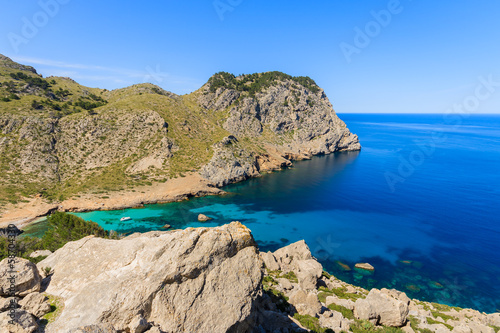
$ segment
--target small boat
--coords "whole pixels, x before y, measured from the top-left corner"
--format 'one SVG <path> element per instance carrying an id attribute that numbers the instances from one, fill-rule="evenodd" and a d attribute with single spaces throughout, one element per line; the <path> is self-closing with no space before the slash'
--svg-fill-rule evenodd
<path id="1" fill-rule="evenodd" d="M 133 219 L 130 217 L 123 217 L 119 220 L 122 221 L 127 221 Z"/>

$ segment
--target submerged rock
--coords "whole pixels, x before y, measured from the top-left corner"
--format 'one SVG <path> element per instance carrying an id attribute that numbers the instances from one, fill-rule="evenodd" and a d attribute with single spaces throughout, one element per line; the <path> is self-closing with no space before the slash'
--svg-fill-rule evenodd
<path id="1" fill-rule="evenodd" d="M 211 220 L 213 219 L 203 214 L 199 214 L 198 217 L 198 221 L 203 222 L 205 222 Z"/>
<path id="2" fill-rule="evenodd" d="M 357 263 L 355 266 L 355 268 L 368 271 L 374 271 L 375 269 L 371 264 L 367 263 Z"/>

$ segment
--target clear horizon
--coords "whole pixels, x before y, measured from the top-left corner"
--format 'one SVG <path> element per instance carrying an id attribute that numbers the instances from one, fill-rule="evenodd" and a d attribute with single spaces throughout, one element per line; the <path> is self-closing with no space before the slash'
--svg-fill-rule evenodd
<path id="1" fill-rule="evenodd" d="M 368 3 L 348 3 L 317 1 L 312 4 L 284 1 L 275 2 L 232 0 L 198 1 L 194 3 L 163 2 L 154 4 L 88 1 L 84 3 L 68 0 L 41 0 L 30 3 L 3 3 L 4 9 L 0 15 L 0 52 L 18 62 L 33 66 L 44 76 L 68 76 L 85 86 L 114 89 L 145 82 L 150 82 L 180 95 L 199 89 L 215 72 L 226 71 L 235 74 L 274 71 L 281 71 L 294 76 L 310 76 L 325 91 L 337 113 L 427 113 L 500 114 L 500 24 L 497 19 L 500 3 L 490 0 L 468 3 L 398 0 L 372 1 Z"/>

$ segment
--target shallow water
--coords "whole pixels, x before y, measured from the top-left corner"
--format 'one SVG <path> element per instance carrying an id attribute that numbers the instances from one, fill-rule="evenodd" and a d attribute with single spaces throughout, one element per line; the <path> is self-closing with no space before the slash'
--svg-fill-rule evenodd
<path id="1" fill-rule="evenodd" d="M 178 203 L 150 205 L 145 208 L 75 214 L 87 220 L 95 221 L 107 229 L 125 233 L 157 230 L 167 223 L 176 228 L 215 226 L 238 220 L 250 228 L 261 250 L 273 250 L 304 238 L 314 254 L 328 271 L 347 281 L 367 288 L 380 287 L 395 288 L 406 292 L 411 297 L 492 312 L 500 308 L 500 172 L 500 116 L 472 116 L 455 126 L 448 119 L 438 115 L 362 115 L 346 114 L 341 116 L 353 133 L 358 134 L 363 147 L 361 152 L 339 153 L 294 163 L 293 168 L 225 187 L 230 194 L 222 197 L 204 197 Z M 353 269 L 356 262 L 368 262 L 375 266 L 375 272 L 371 274 Z M 196 219 L 200 212 L 213 218 L 212 222 L 199 223 Z M 28 231 L 41 234 L 46 226 L 42 223 Z M 122 216 L 131 216 L 133 221 L 119 222 Z"/>

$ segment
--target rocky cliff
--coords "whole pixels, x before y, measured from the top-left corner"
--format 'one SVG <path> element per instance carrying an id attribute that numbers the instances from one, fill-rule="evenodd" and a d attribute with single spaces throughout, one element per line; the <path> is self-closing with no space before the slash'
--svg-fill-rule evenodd
<path id="1" fill-rule="evenodd" d="M 97 194 L 165 182 L 188 173 L 199 173 L 207 182 L 219 186 L 256 176 L 261 173 L 292 165 L 293 160 L 339 151 L 360 149 L 358 139 L 336 115 L 324 91 L 308 78 L 291 76 L 276 72 L 236 76 L 225 73 L 217 73 L 200 89 L 188 95 L 179 96 L 150 84 L 141 84 L 112 91 L 81 86 L 69 78 L 56 77 L 42 78 L 33 68 L 18 64 L 6 57 L 0 56 L 0 170 L 3 176 L 0 182 L 0 203 L 15 202 L 38 196 L 57 202 L 86 193 Z"/>
<path id="2" fill-rule="evenodd" d="M 249 229 L 237 222 L 215 228 L 203 228 L 134 234 L 120 240 L 101 239 L 92 236 L 68 243 L 36 265 L 24 259 L 17 259 L 14 270 L 18 274 L 14 282 L 15 295 L 10 294 L 11 283 L 7 279 L 11 273 L 7 258 L 0 262 L 0 332 L 134 332 L 138 333 L 211 332 L 217 333 L 310 332 L 416 332 L 495 333 L 500 327 L 500 313 L 492 314 L 409 299 L 404 293 L 394 290 L 367 290 L 347 284 L 328 274 L 312 255 L 304 241 L 300 241 L 271 253 L 259 253 Z M 14 324 L 8 324 L 10 312 L 14 314 Z"/>

